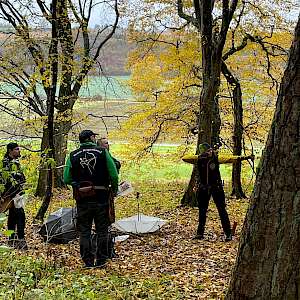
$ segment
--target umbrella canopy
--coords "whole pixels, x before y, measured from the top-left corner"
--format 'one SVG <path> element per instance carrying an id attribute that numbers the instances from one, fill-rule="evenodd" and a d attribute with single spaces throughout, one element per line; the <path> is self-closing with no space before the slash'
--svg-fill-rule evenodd
<path id="1" fill-rule="evenodd" d="M 160 228 L 167 222 L 157 217 L 154 217 L 141 214 L 138 214 L 133 216 L 119 220 L 112 224 L 112 227 L 122 232 L 129 233 L 136 233 L 134 234 L 143 233 L 149 233 L 154 232 L 160 229 Z"/>
<path id="2" fill-rule="evenodd" d="M 60 209 L 50 214 L 48 218 L 44 223 L 40 229 L 39 234 L 43 236 L 45 242 L 59 243 L 63 244 L 75 239 L 77 237 L 76 224 L 76 208 L 60 208 Z"/>

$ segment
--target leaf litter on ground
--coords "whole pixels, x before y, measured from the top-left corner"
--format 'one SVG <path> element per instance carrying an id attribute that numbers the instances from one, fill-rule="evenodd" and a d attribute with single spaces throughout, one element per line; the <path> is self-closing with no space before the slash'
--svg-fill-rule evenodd
<path id="1" fill-rule="evenodd" d="M 238 225 L 234 239 L 230 242 L 224 242 L 221 225 L 215 205 L 211 202 L 208 210 L 205 239 L 200 241 L 192 239 L 196 231 L 198 216 L 197 208 L 180 207 L 180 201 L 183 191 L 183 182 L 166 183 L 148 182 L 147 185 L 139 183 L 135 188 L 141 192 L 140 201 L 140 212 L 150 215 L 157 216 L 168 222 L 157 232 L 152 234 L 132 235 L 126 241 L 116 244 L 116 251 L 119 257 L 114 259 L 103 269 L 83 270 L 79 252 L 78 239 L 66 245 L 45 244 L 37 232 L 38 225 L 34 225 L 33 218 L 41 202 L 31 201 L 26 209 L 27 219 L 26 235 L 29 248 L 27 252 L 16 251 L 15 260 L 30 257 L 33 265 L 37 259 L 45 261 L 45 268 L 50 265 L 54 270 L 49 278 L 45 277 L 36 283 L 35 290 L 43 289 L 44 284 L 50 286 L 53 280 L 54 294 L 64 286 L 68 293 L 64 291 L 61 295 L 66 293 L 65 298 L 74 293 L 80 298 L 77 294 L 84 290 L 85 296 L 81 299 L 97 299 L 100 294 L 102 299 L 222 299 L 226 290 L 237 252 L 239 237 L 249 200 L 242 200 L 228 199 L 227 206 L 231 222 L 236 221 Z M 137 213 L 137 201 L 134 194 L 116 200 L 117 219 Z M 69 191 L 57 191 L 49 209 L 50 212 L 62 207 L 69 207 L 75 204 Z"/>

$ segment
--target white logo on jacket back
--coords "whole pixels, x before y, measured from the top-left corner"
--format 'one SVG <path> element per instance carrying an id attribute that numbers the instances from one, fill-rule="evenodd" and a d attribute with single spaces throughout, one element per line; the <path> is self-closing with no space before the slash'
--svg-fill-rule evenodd
<path id="1" fill-rule="evenodd" d="M 94 153 L 90 152 L 85 152 L 83 157 L 80 158 L 80 165 L 83 169 L 87 168 L 90 174 L 92 175 L 95 169 L 96 163 L 96 157 Z"/>

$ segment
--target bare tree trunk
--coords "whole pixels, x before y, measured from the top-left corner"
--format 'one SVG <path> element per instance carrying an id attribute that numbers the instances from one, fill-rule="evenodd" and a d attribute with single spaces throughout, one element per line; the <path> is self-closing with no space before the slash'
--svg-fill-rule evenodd
<path id="1" fill-rule="evenodd" d="M 40 161 L 40 165 L 38 181 L 35 193 L 36 198 L 37 197 L 42 197 L 44 196 L 46 192 L 47 182 L 47 166 L 46 162 L 45 157 L 41 157 Z M 43 131 L 43 133 L 41 145 L 41 150 L 43 154 L 43 151 L 49 148 L 49 134 L 48 127 L 46 126 L 44 126 Z"/>
<path id="2" fill-rule="evenodd" d="M 50 202 L 52 198 L 53 190 L 53 165 L 51 161 L 54 159 L 54 107 L 56 95 L 57 82 L 58 78 L 58 55 L 57 22 L 57 0 L 52 0 L 51 10 L 52 14 L 52 20 L 51 18 L 52 27 L 52 35 L 51 44 L 49 52 L 51 59 L 51 65 L 52 73 L 50 92 L 47 96 L 47 119 L 48 139 L 48 143 L 49 147 L 47 155 L 48 160 L 47 185 L 46 192 L 41 206 L 35 218 L 42 221 L 49 206 Z"/>
<path id="3" fill-rule="evenodd" d="M 220 136 L 221 124 L 221 120 L 219 106 L 219 95 L 218 95 L 220 83 L 220 76 L 217 84 L 217 88 L 216 95 L 214 98 L 215 99 L 213 104 L 212 119 L 212 130 L 211 145 L 214 146 L 220 143 Z"/>
<path id="4" fill-rule="evenodd" d="M 218 33 L 213 32 L 213 15 L 214 1 L 193 1 L 195 16 L 187 16 L 183 10 L 183 4 L 182 0 L 177 0 L 178 13 L 180 17 L 192 23 L 198 30 L 201 37 L 201 47 L 202 55 L 201 59 L 202 63 L 202 88 L 199 103 L 199 118 L 198 131 L 197 150 L 200 143 L 206 142 L 213 144 L 219 139 L 218 135 L 219 131 L 220 118 L 218 109 L 218 100 L 217 96 L 220 84 L 220 78 L 222 58 L 222 54 L 224 47 L 229 26 L 237 6 L 238 0 L 231 1 L 230 6 L 228 1 L 223 1 L 222 20 L 222 24 Z M 196 171 L 192 175 L 186 192 L 182 200 L 183 203 L 189 204 L 195 196 L 192 192 Z"/>
<path id="5" fill-rule="evenodd" d="M 300 16 L 296 28 L 294 41 L 291 47 L 288 65 L 283 77 L 277 102 L 275 114 L 261 162 L 253 193 L 251 198 L 251 202 L 244 225 L 237 259 L 227 295 L 225 299 L 244 299 L 300 299 L 300 224 L 299 220 L 300 210 Z"/>
<path id="6" fill-rule="evenodd" d="M 234 118 L 233 129 L 233 155 L 238 155 L 239 157 L 242 153 L 243 124 L 243 115 L 242 98 L 242 94 L 241 87 L 239 81 L 232 73 L 228 68 L 223 60 L 221 70 L 227 81 L 233 88 L 233 114 Z M 246 197 L 243 191 L 241 181 L 241 161 L 237 161 L 233 163 L 232 174 L 232 191 L 231 195 L 236 197 L 238 199 L 244 198 Z"/>
<path id="7" fill-rule="evenodd" d="M 197 148 L 201 142 L 207 141 L 212 145 L 218 144 L 220 140 L 219 136 L 220 132 L 221 120 L 220 116 L 217 92 L 220 82 L 215 86 L 215 91 L 212 92 L 216 94 L 215 99 L 212 106 L 212 110 L 211 133 L 211 138 L 204 134 L 210 131 L 207 127 L 203 129 L 203 133 L 200 138 L 198 138 Z M 198 170 L 197 163 L 194 166 L 188 186 L 181 200 L 181 205 L 186 206 L 197 207 L 198 205 L 196 194 L 193 190 L 195 186 L 196 182 L 196 178 Z M 198 149 L 196 152 L 196 154 L 198 153 Z M 206 124 L 208 123 L 203 123 Z"/>
<path id="8" fill-rule="evenodd" d="M 188 186 L 181 200 L 181 204 L 182 206 L 186 206 L 197 207 L 198 205 L 196 194 L 193 190 L 194 187 L 196 183 L 196 175 L 198 171 L 197 169 L 197 165 L 194 165 L 193 169 Z"/>
<path id="9" fill-rule="evenodd" d="M 67 117 L 66 114 L 70 114 L 70 109 L 65 112 L 60 112 L 57 114 L 56 121 L 54 124 L 54 154 L 54 158 L 56 162 L 56 167 L 54 170 L 54 187 L 64 187 L 63 178 L 63 167 L 65 163 L 67 148 L 68 134 L 71 128 L 71 116 Z M 36 189 L 35 196 L 42 197 L 44 196 L 47 188 L 47 167 L 46 163 L 45 158 L 41 158 L 40 162 L 40 166 L 38 182 Z M 43 151 L 49 148 L 48 143 L 48 127 L 44 127 L 43 134 L 41 146 L 41 150 Z M 63 117 L 64 121 L 57 121 Z"/>
<path id="10" fill-rule="evenodd" d="M 201 25 L 199 28 L 202 36 L 201 38 L 202 48 L 202 84 L 203 84 L 199 101 L 199 114 L 198 135 L 196 155 L 198 152 L 198 148 L 199 144 L 205 142 L 212 143 L 213 121 L 212 123 L 214 113 L 216 108 L 214 100 L 215 101 L 220 82 L 220 70 L 218 75 L 217 69 L 218 69 L 217 65 L 218 61 L 214 58 L 213 60 L 214 52 L 212 38 L 212 4 L 205 1 L 201 1 L 198 13 L 196 14 Z M 196 206 L 196 196 L 193 190 L 195 183 L 195 177 L 197 173 L 197 166 L 194 166 L 193 172 L 186 191 L 181 202 L 183 205 Z"/>
<path id="11" fill-rule="evenodd" d="M 58 112 L 56 117 L 56 121 L 54 125 L 54 137 L 55 135 L 54 144 L 56 150 L 55 153 L 55 159 L 57 167 L 55 170 L 54 179 L 54 183 L 55 187 L 64 187 L 63 176 L 63 166 L 65 165 L 65 161 L 67 150 L 68 134 L 71 128 L 72 123 L 72 119 L 70 115 L 70 110 L 66 110 L 65 112 Z"/>
<path id="12" fill-rule="evenodd" d="M 233 155 L 241 156 L 242 152 L 242 148 L 243 128 L 243 118 L 242 97 L 242 93 L 239 81 L 237 81 L 233 91 L 234 115 L 234 121 L 233 144 Z M 236 197 L 237 199 L 246 198 L 242 188 L 241 179 L 241 161 L 237 161 L 233 163 L 232 172 L 232 190 L 231 195 Z"/>

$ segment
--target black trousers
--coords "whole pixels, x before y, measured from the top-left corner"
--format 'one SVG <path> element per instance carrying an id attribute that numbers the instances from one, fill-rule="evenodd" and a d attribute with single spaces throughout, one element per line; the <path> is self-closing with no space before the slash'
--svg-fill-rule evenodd
<path id="1" fill-rule="evenodd" d="M 10 239 L 24 239 L 25 235 L 25 213 L 23 208 L 13 208 L 15 207 L 11 208 L 10 207 L 9 211 L 7 223 L 8 230 L 13 230 L 14 232 L 10 237 Z"/>
<path id="2" fill-rule="evenodd" d="M 203 235 L 204 233 L 206 220 L 206 216 L 210 198 L 212 196 L 218 210 L 219 216 L 221 220 L 222 227 L 224 232 L 227 236 L 231 234 L 231 230 L 229 218 L 226 209 L 225 196 L 224 191 L 222 186 L 209 186 L 205 187 L 200 187 L 197 194 L 199 211 L 199 222 L 197 232 L 198 235 Z"/>
<path id="3" fill-rule="evenodd" d="M 82 201 L 82 203 L 77 203 L 77 227 L 79 232 L 80 244 L 80 251 L 81 257 L 85 264 L 93 264 L 95 259 L 97 263 L 105 262 L 109 257 L 109 244 L 108 229 L 109 225 L 108 214 L 108 207 L 104 205 L 97 202 L 86 202 Z M 94 251 L 91 237 L 91 233 L 93 221 L 95 225 L 96 237 L 96 250 Z"/>

